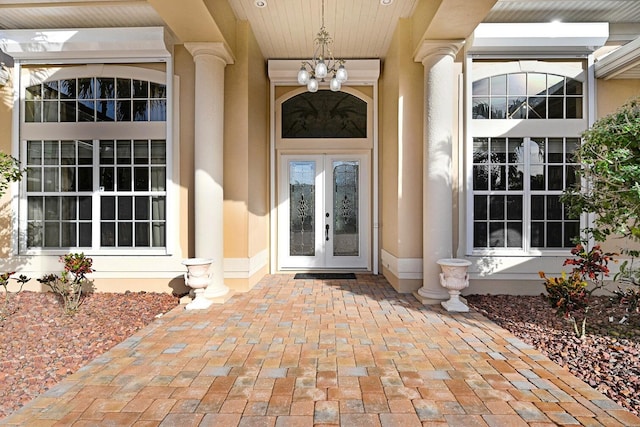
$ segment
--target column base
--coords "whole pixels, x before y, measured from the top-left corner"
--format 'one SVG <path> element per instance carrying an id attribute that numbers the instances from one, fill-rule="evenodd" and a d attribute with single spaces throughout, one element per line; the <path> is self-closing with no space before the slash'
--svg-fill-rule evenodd
<path id="1" fill-rule="evenodd" d="M 235 293 L 234 291 L 230 290 L 228 290 L 226 294 L 217 296 L 206 296 L 205 294 L 205 298 L 213 304 L 217 305 L 226 303 Z"/>
<path id="2" fill-rule="evenodd" d="M 228 290 L 226 294 L 215 296 L 208 296 L 203 294 L 198 298 L 196 294 L 195 298 L 193 292 L 180 298 L 179 305 L 185 305 L 185 309 L 189 310 L 192 309 L 205 309 L 213 305 L 218 305 L 226 303 L 234 294 L 235 296 L 235 291 Z"/>
<path id="3" fill-rule="evenodd" d="M 195 299 L 189 303 L 185 306 L 185 310 L 197 310 L 206 309 L 210 307 L 213 303 L 205 298 L 201 297 Z"/>
<path id="4" fill-rule="evenodd" d="M 420 294 L 418 289 L 418 291 L 413 292 L 414 297 L 422 304 L 425 305 L 434 305 L 439 304 L 445 300 L 447 299 L 445 298 L 439 298 L 435 296 L 431 297 L 432 296 L 424 296 Z"/>
<path id="5" fill-rule="evenodd" d="M 421 301 L 426 301 L 422 304 L 438 304 L 443 301 L 449 299 L 449 295 L 446 289 L 442 288 L 439 284 L 437 285 L 428 287 L 424 285 L 415 292 L 416 298 Z"/>
<path id="6" fill-rule="evenodd" d="M 233 293 L 228 286 L 227 286 L 223 282 L 216 284 L 211 284 L 205 289 L 204 293 L 204 297 L 210 300 L 214 300 L 220 297 L 224 297 L 228 295 Z"/>
<path id="7" fill-rule="evenodd" d="M 420 294 L 420 290 L 412 292 L 414 296 L 422 305 L 433 305 L 442 304 L 448 301 L 449 296 L 448 294 L 442 298 L 439 298 L 439 296 L 427 296 Z M 466 299 L 460 296 L 459 299 L 463 304 L 467 303 Z"/>

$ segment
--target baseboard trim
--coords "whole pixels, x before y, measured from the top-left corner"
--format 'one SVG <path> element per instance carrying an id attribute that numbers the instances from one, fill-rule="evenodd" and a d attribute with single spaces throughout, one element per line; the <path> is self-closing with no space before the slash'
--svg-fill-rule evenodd
<path id="1" fill-rule="evenodd" d="M 381 251 L 381 259 L 382 265 L 386 268 L 395 276 L 399 279 L 418 280 L 423 280 L 423 258 L 398 258 L 383 249 Z"/>
<path id="2" fill-rule="evenodd" d="M 247 279 L 252 277 L 268 264 L 268 250 L 266 249 L 250 258 L 224 258 L 224 278 L 233 279 Z"/>

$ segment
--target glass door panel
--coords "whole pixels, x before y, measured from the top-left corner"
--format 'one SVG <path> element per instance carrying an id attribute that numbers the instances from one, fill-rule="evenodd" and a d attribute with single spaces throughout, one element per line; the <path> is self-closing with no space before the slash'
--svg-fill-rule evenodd
<path id="1" fill-rule="evenodd" d="M 333 256 L 359 256 L 359 251 L 358 209 L 359 201 L 359 161 L 333 161 L 332 169 L 333 193 Z"/>
<path id="2" fill-rule="evenodd" d="M 367 162 L 368 155 L 282 155 L 281 159 L 279 183 L 278 236 L 278 262 L 281 269 L 322 269 L 351 268 L 361 269 L 368 268 L 370 263 L 368 223 L 370 214 L 368 201 L 369 181 Z"/>
<path id="3" fill-rule="evenodd" d="M 313 161 L 291 161 L 289 164 L 289 191 L 290 211 L 289 215 L 290 229 L 289 256 L 315 256 L 315 191 L 316 163 Z"/>

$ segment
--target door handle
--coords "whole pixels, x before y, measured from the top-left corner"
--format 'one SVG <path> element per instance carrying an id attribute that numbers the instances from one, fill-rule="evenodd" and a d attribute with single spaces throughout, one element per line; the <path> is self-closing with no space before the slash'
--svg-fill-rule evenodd
<path id="1" fill-rule="evenodd" d="M 329 228 L 330 228 L 329 224 L 326 224 L 325 227 L 325 233 L 326 241 L 329 241 Z"/>

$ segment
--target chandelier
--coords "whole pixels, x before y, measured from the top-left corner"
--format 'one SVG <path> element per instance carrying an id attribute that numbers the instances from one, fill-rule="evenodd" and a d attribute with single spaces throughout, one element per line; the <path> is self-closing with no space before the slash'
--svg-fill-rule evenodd
<path id="1" fill-rule="evenodd" d="M 348 75 L 347 71 L 344 65 L 345 61 L 340 59 L 336 60 L 334 57 L 330 46 L 334 42 L 324 26 L 324 0 L 322 0 L 322 25 L 314 41 L 315 47 L 313 57 L 310 61 L 303 61 L 300 69 L 298 72 L 298 82 L 302 85 L 307 85 L 307 89 L 311 92 L 317 92 L 320 82 L 324 82 L 326 77 L 331 76 L 329 84 L 330 89 L 335 92 L 340 90 L 343 83 L 347 81 Z"/>

